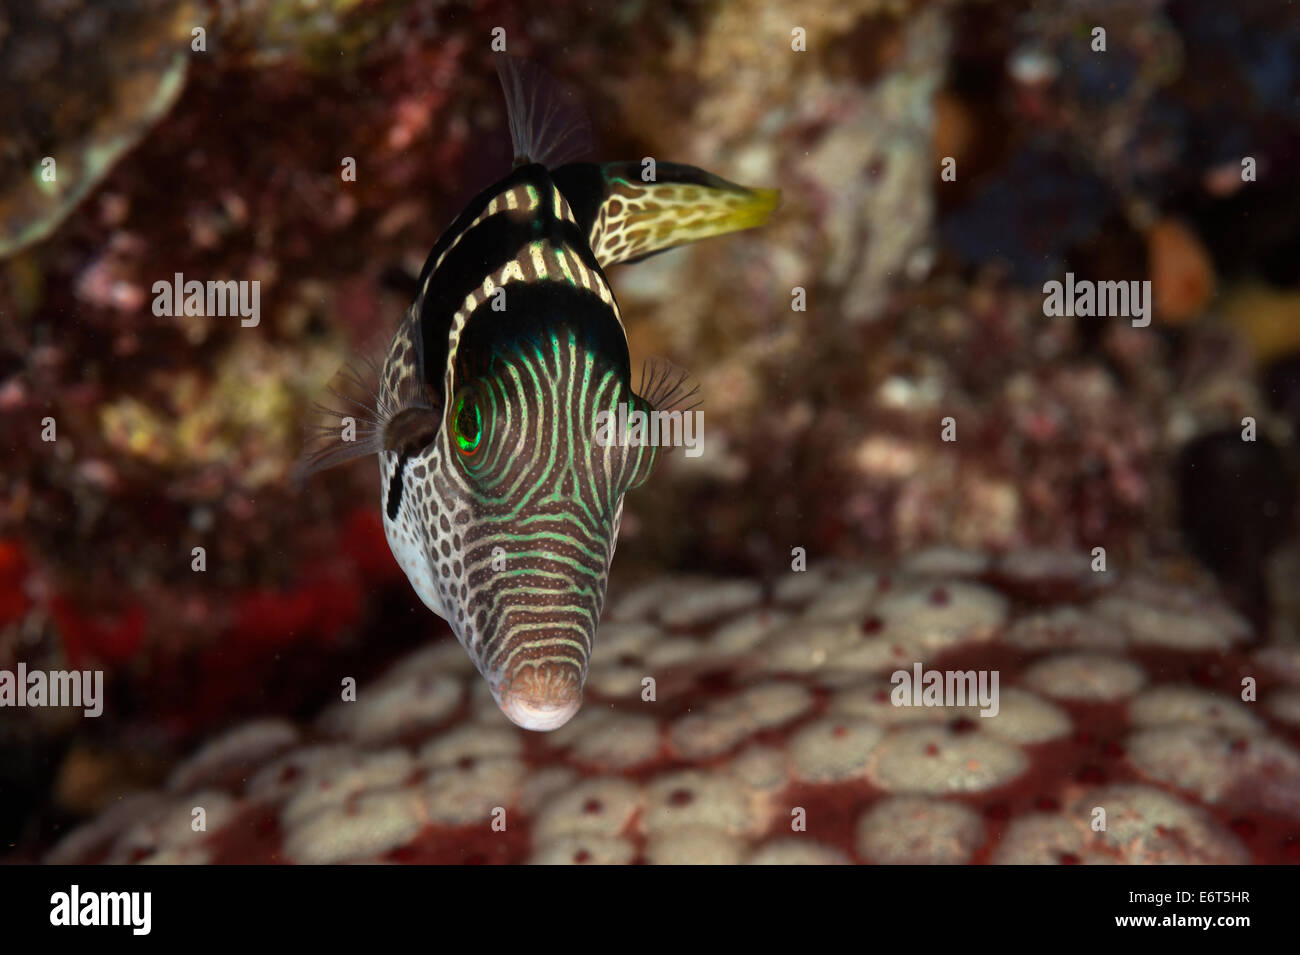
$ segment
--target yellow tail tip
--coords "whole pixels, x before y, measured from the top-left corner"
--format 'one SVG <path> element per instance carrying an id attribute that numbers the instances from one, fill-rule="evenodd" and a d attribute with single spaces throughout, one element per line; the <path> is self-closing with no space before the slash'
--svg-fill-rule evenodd
<path id="1" fill-rule="evenodd" d="M 734 231 L 752 228 L 767 224 L 773 213 L 780 205 L 782 194 L 780 189 L 772 188 L 747 189 L 748 195 L 740 202 L 732 205 L 720 219 L 719 224 L 721 231 Z"/>

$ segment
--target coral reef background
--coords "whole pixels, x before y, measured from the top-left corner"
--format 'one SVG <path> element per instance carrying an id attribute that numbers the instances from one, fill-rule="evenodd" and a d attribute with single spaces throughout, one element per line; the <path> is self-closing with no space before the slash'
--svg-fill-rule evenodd
<path id="1" fill-rule="evenodd" d="M 421 788 L 444 759 L 502 757 L 496 776 L 454 781 L 446 805 L 505 791 L 534 821 L 501 858 L 520 861 L 578 838 L 573 829 L 542 842 L 547 801 L 579 785 L 625 787 L 589 798 L 641 807 L 641 831 L 587 829 L 576 860 L 651 858 L 655 799 L 692 804 L 656 773 L 732 774 L 751 741 L 776 752 L 739 787 L 752 814 L 697 842 L 725 860 L 758 853 L 788 786 L 834 785 L 819 797 L 844 823 L 819 841 L 831 858 L 885 861 L 921 858 L 871 842 L 869 813 L 887 830 L 951 791 L 892 782 L 879 713 L 837 708 L 850 677 L 808 676 L 798 654 L 816 652 L 818 583 L 795 601 L 791 550 L 803 547 L 821 580 L 909 572 L 919 550 L 943 545 L 977 562 L 943 567 L 987 589 L 957 604 L 1008 675 L 1022 708 L 1060 733 L 988 744 L 989 765 L 1016 765 L 1025 796 L 938 806 L 954 862 L 1052 850 L 1074 859 L 1104 850 L 1059 822 L 1009 823 L 1042 795 L 1047 815 L 1086 796 L 1072 785 L 1119 786 L 1136 811 L 1192 820 L 1197 859 L 1295 861 L 1300 808 L 1294 688 L 1258 715 L 1198 717 L 1248 672 L 1281 693 L 1300 643 L 1300 549 L 1296 521 L 1300 381 L 1300 9 L 1282 2 L 1071 0 L 1058 4 L 849 0 L 515 5 L 501 2 L 36 0 L 0 11 L 0 668 L 103 668 L 109 701 L 95 721 L 58 709 L 0 710 L 0 850 L 16 861 L 41 858 L 75 823 L 117 806 L 121 825 L 160 826 L 165 803 L 128 793 L 212 786 L 264 840 L 216 839 L 193 858 L 265 858 L 297 830 L 283 780 L 269 804 L 217 776 L 186 777 L 178 761 L 233 723 L 254 720 L 244 770 L 320 738 L 366 743 L 366 731 L 318 716 L 347 675 L 366 681 L 426 644 L 422 679 L 456 683 L 455 699 L 403 738 L 404 716 L 373 738 L 406 750 L 322 755 L 321 770 Z M 705 393 L 705 455 L 672 457 L 627 503 L 611 594 L 670 582 L 663 574 L 723 575 L 754 591 L 732 608 L 723 587 L 702 587 L 700 622 L 665 623 L 635 649 L 619 648 L 619 615 L 597 641 L 592 693 L 621 697 L 595 677 L 649 647 L 722 640 L 714 624 L 752 606 L 780 612 L 775 629 L 728 644 L 724 680 L 699 647 L 655 661 L 690 674 L 653 718 L 617 707 L 606 731 L 593 714 L 561 742 L 522 742 L 506 727 L 469 730 L 470 700 L 445 627 L 418 604 L 383 542 L 374 469 L 363 462 L 296 487 L 289 478 L 312 402 L 338 365 L 392 329 L 427 252 L 467 198 L 508 169 L 511 153 L 489 48 L 493 29 L 581 92 L 602 158 L 662 157 L 785 191 L 772 226 L 611 271 L 636 359 L 657 354 L 695 372 Z M 1081 627 L 1047 627 L 1077 682 L 1130 681 L 1087 712 L 1055 701 L 1052 670 L 1016 639 L 1033 609 L 1010 579 L 1069 577 L 1069 591 L 1034 591 L 1055 611 L 1080 604 L 1074 564 L 1100 546 L 1119 578 L 1162 582 Z M 1154 321 L 1046 318 L 1041 285 L 1070 271 L 1084 279 L 1152 281 Z M 179 272 L 188 278 L 261 281 L 261 319 L 154 316 L 152 285 Z M 480 858 L 487 850 L 417 817 L 407 838 L 284 854 L 298 858 L 366 858 L 404 845 L 411 860 Z M 683 752 L 676 735 L 688 704 L 723 723 L 747 719 L 750 691 L 776 710 L 708 752 Z M 163 846 L 106 825 L 81 851 L 142 860 Z M 1195 779 L 1152 767 L 1164 745 L 1229 761 Z M 1153 618 L 1147 606 L 1216 606 L 1210 642 L 1178 648 L 1197 614 Z M 1168 627 L 1166 659 L 1144 659 L 1126 634 Z M 858 652 L 838 670 L 880 679 L 895 662 Z M 818 746 L 816 727 L 847 717 L 843 752 Z M 459 734 L 484 751 L 450 757 L 433 744 Z M 841 614 L 874 635 L 867 597 Z M 601 738 L 644 758 L 627 765 L 600 754 Z M 1095 715 L 1109 731 L 1068 743 Z M 974 746 L 962 725 L 930 730 Z M 1222 769 L 1229 795 L 1207 790 Z M 958 440 L 939 439 L 950 415 Z"/>

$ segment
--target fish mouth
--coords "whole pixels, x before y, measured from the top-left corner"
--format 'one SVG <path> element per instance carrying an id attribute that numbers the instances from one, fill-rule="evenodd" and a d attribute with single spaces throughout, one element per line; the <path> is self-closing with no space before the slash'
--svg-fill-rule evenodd
<path id="1" fill-rule="evenodd" d="M 492 688 L 493 695 L 503 713 L 516 725 L 527 730 L 545 732 L 555 730 L 566 724 L 578 711 L 582 702 L 582 681 L 573 664 L 549 662 L 535 664 L 523 664 L 513 676 Z"/>

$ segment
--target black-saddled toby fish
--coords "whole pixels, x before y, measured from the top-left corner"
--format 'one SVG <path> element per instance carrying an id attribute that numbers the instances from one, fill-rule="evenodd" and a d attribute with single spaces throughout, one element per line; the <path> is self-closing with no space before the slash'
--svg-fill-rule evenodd
<path id="1" fill-rule="evenodd" d="M 418 291 L 392 339 L 360 440 L 317 447 L 310 460 L 313 469 L 371 452 L 379 455 L 384 525 L 390 547 L 423 602 L 449 623 L 508 719 L 529 730 L 552 730 L 566 723 L 579 708 L 619 530 L 624 495 L 648 477 L 658 449 L 637 441 L 597 440 L 600 423 L 618 420 L 618 408 L 669 413 L 686 409 L 693 395 L 685 375 L 659 364 L 634 393 L 627 337 L 604 269 L 698 239 L 765 224 L 780 198 L 777 190 L 747 189 L 690 166 L 657 162 L 652 182 L 643 177 L 644 162 L 557 164 L 556 157 L 575 130 L 539 71 L 503 57 L 499 63 L 517 161 L 513 172 L 474 198 L 434 246 L 420 277 Z"/>

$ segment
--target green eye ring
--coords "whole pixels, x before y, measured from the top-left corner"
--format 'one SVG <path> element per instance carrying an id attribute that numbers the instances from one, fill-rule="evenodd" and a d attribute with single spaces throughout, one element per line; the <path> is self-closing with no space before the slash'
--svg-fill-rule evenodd
<path id="1" fill-rule="evenodd" d="M 483 434 L 481 409 L 471 393 L 464 393 L 457 399 L 452 418 L 453 433 L 459 451 L 463 457 L 472 457 L 481 445 Z"/>

